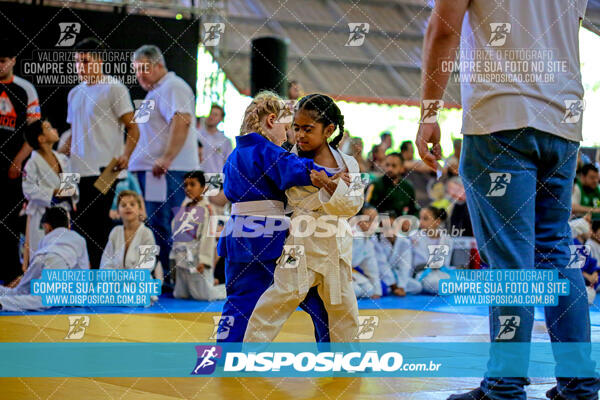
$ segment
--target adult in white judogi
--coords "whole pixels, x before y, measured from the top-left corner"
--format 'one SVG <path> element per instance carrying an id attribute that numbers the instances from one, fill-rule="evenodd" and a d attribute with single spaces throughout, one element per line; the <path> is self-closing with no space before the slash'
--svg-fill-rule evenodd
<path id="1" fill-rule="evenodd" d="M 0 303 L 2 310 L 7 311 L 41 310 L 49 307 L 42 304 L 41 296 L 30 295 L 30 284 L 33 279 L 41 279 L 42 269 L 89 269 L 89 259 L 85 240 L 79 234 L 64 227 L 59 227 L 46 234 L 39 243 L 39 248 L 34 254 L 25 273 L 15 288 L 0 287 Z"/>
<path id="2" fill-rule="evenodd" d="M 102 254 L 100 269 L 131 269 L 140 268 L 143 255 L 142 255 L 140 246 L 146 246 L 157 245 L 152 231 L 147 226 L 141 223 L 138 228 L 125 253 L 125 237 L 123 225 L 119 225 L 113 228 L 110 233 L 108 241 Z M 163 271 L 159 260 L 152 269 L 155 278 L 163 281 Z"/>
<path id="3" fill-rule="evenodd" d="M 226 299 L 226 284 L 214 285 L 214 259 L 216 248 L 216 236 L 210 232 L 210 217 L 212 213 L 205 197 L 192 206 L 192 200 L 187 197 L 179 211 L 175 216 L 172 222 L 173 242 L 170 259 L 174 260 L 176 271 L 176 281 L 173 294 L 175 298 L 192 298 L 198 300 L 211 300 Z M 200 264 L 204 264 L 204 270 L 200 273 L 196 267 Z"/>
<path id="4" fill-rule="evenodd" d="M 37 151 L 33 151 L 30 158 L 25 165 L 24 170 L 22 186 L 24 195 L 28 202 L 26 212 L 28 216 L 27 225 L 27 231 L 29 242 L 29 259 L 32 260 L 40 242 L 44 236 L 44 232 L 40 225 L 40 221 L 46 209 L 52 205 L 52 200 L 54 195 L 54 191 L 60 188 L 60 176 L 52 169 L 48 163 Z M 53 151 L 60 165 L 63 174 L 71 172 L 68 158 L 63 154 Z M 60 205 L 71 211 L 71 198 L 65 198 L 66 200 L 54 205 Z M 74 202 L 77 202 L 78 190 L 72 198 Z"/>
<path id="5" fill-rule="evenodd" d="M 318 285 L 318 292 L 323 301 L 328 314 L 331 341 L 340 342 L 355 342 L 358 328 L 358 307 L 352 283 L 352 230 L 347 220 L 360 210 L 365 199 L 362 192 L 354 196 L 348 196 L 348 187 L 344 181 L 339 178 L 337 188 L 332 195 L 313 186 L 294 187 L 287 190 L 288 205 L 293 208 L 292 223 L 289 235 L 285 242 L 285 246 L 303 246 L 304 254 L 297 258 L 297 264 L 291 268 L 284 250 L 274 274 L 274 282 L 260 298 L 250 318 L 244 338 L 244 342 L 269 342 L 273 341 L 286 321 L 306 296 L 310 287 Z M 346 169 L 350 173 L 360 173 L 358 164 L 354 158 L 331 148 L 338 165 L 337 171 Z M 300 219 L 306 221 L 308 226 L 295 226 L 294 222 Z M 308 236 L 301 233 L 306 230 L 314 233 Z M 329 233 L 315 236 L 315 232 Z M 298 154 L 295 146 L 291 151 Z M 318 217 L 331 216 L 325 220 Z M 332 223 L 335 229 L 331 232 Z M 343 229 L 339 234 L 338 227 Z"/>

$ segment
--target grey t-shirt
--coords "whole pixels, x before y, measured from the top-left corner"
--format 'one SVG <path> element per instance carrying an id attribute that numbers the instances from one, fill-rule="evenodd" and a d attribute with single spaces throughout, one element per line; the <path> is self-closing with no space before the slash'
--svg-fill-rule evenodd
<path id="1" fill-rule="evenodd" d="M 460 57 L 461 98 L 463 109 L 463 135 L 487 134 L 498 131 L 531 127 L 574 141 L 581 141 L 583 87 L 581 82 L 578 35 L 580 26 L 580 19 L 584 18 L 587 0 L 497 0 L 472 0 L 462 26 Z"/>

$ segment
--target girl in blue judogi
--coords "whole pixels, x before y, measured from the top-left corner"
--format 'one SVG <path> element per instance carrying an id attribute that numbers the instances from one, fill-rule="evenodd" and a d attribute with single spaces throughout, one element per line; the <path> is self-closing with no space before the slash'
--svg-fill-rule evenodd
<path id="1" fill-rule="evenodd" d="M 236 139 L 236 147 L 227 160 L 223 170 L 225 176 L 224 193 L 232 204 L 231 216 L 218 243 L 218 254 L 225 259 L 227 299 L 223 309 L 216 340 L 222 342 L 242 342 L 249 319 L 259 298 L 272 282 L 277 259 L 281 256 L 287 231 L 284 215 L 285 190 L 291 187 L 311 185 L 310 171 L 316 168 L 312 160 L 300 158 L 280 147 L 286 139 L 286 124 L 281 122 L 281 113 L 285 111 L 285 104 L 276 94 L 263 92 L 256 96 L 246 110 L 240 134 Z M 301 305 L 302 309 L 309 313 L 313 321 L 317 341 L 330 341 L 327 314 L 322 301 L 315 290 L 311 290 Z M 257 235 L 265 226 L 268 228 Z"/>

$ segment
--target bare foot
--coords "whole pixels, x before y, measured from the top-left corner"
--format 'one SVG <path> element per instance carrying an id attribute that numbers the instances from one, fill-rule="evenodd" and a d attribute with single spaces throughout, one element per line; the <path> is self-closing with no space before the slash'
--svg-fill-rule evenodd
<path id="1" fill-rule="evenodd" d="M 397 287 L 393 290 L 393 294 L 400 297 L 405 297 L 406 295 L 406 293 L 404 289 L 399 287 Z"/>

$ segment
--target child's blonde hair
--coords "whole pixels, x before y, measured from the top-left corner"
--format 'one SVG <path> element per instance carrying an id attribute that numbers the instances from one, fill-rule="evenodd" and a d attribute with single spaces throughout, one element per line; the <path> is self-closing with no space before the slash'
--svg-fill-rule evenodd
<path id="1" fill-rule="evenodd" d="M 134 197 L 139 207 L 142 208 L 142 202 L 141 198 L 135 191 L 129 190 L 123 190 L 118 194 L 117 199 L 117 206 L 120 205 L 121 200 L 126 197 Z"/>
<path id="2" fill-rule="evenodd" d="M 283 100 L 276 94 L 270 91 L 260 91 L 254 98 L 246 110 L 240 132 L 240 135 L 255 132 L 267 137 L 267 136 L 262 127 L 261 120 L 266 116 L 270 114 L 278 115 L 284 106 Z"/>

